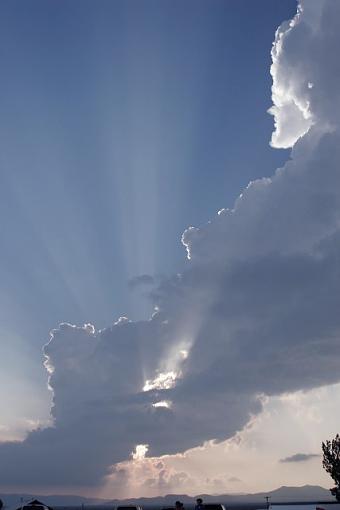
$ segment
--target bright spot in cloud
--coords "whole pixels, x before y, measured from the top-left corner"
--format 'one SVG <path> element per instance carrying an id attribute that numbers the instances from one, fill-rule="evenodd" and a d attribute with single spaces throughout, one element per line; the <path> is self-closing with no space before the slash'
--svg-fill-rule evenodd
<path id="1" fill-rule="evenodd" d="M 188 358 L 188 354 L 189 354 L 187 350 L 183 349 L 181 350 L 180 351 L 180 355 L 181 355 L 183 360 L 187 359 Z"/>
<path id="2" fill-rule="evenodd" d="M 140 444 L 136 446 L 135 450 L 132 454 L 133 461 L 134 460 L 143 460 L 148 450 L 148 445 L 146 444 Z"/>
<path id="3" fill-rule="evenodd" d="M 157 402 L 151 405 L 156 408 L 159 407 L 170 408 L 172 404 L 171 401 L 160 401 L 158 402 Z"/>
<path id="4" fill-rule="evenodd" d="M 175 385 L 177 377 L 178 379 L 178 375 L 175 371 L 171 371 L 164 373 L 160 373 L 155 379 L 146 381 L 144 387 L 143 386 L 143 391 L 148 391 L 156 389 L 160 390 L 173 388 Z"/>

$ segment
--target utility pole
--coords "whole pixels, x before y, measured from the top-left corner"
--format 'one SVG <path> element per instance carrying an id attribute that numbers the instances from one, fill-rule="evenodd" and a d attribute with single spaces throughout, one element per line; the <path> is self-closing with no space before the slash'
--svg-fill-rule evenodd
<path id="1" fill-rule="evenodd" d="M 270 497 L 271 496 L 267 496 L 265 497 L 266 501 L 266 506 L 267 510 L 269 510 L 270 506 L 270 501 L 269 503 Z"/>

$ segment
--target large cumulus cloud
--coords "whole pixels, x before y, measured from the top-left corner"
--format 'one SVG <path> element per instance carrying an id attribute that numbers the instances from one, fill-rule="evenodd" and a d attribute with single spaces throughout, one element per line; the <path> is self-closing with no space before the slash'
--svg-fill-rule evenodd
<path id="1" fill-rule="evenodd" d="M 259 408 L 253 397 L 230 394 L 216 395 L 212 403 L 202 402 L 198 394 L 176 401 L 173 408 L 152 405 L 163 401 L 164 389 L 153 388 L 143 392 L 146 382 L 157 375 L 164 359 L 168 360 L 169 349 L 175 341 L 173 328 L 157 314 L 152 320 L 138 323 L 121 320 L 110 329 L 96 332 L 92 326 L 76 327 L 65 323 L 52 332 L 50 341 L 45 347 L 46 365 L 50 373 L 49 383 L 54 395 L 52 413 L 55 426 L 30 433 L 24 442 L 10 442 L 0 445 L 1 457 L 6 459 L 6 464 L 0 467 L 2 483 L 7 484 L 37 485 L 45 484 L 58 486 L 97 485 L 111 472 L 110 465 L 126 460 L 138 444 L 150 444 L 149 452 L 154 455 L 179 452 L 201 443 L 212 433 L 214 437 L 222 439 L 227 435 L 232 435 L 236 429 L 248 422 L 250 412 L 257 412 Z M 180 368 L 175 358 L 176 368 Z"/>
<path id="2" fill-rule="evenodd" d="M 222 440 L 232 436 L 261 410 L 261 396 L 326 385 L 340 380 L 340 317 L 339 313 L 340 241 L 340 76 L 337 52 L 340 45 L 340 6 L 332 0 L 301 1 L 296 18 L 278 28 L 273 49 L 273 112 L 276 126 L 272 144 L 278 147 L 293 147 L 290 161 L 272 177 L 250 183 L 231 209 L 224 209 L 204 227 L 187 229 L 182 238 L 189 256 L 185 272 L 161 283 L 152 294 L 156 310 L 151 320 L 134 323 L 122 318 L 109 329 L 96 332 L 92 326 L 77 327 L 65 324 L 53 332 L 45 350 L 53 395 L 53 427 L 30 433 L 24 442 L 1 444 L 0 456 L 7 461 L 0 464 L 0 479 L 7 485 L 12 483 L 70 485 L 99 484 L 110 471 L 113 464 L 126 460 L 138 444 L 147 444 L 151 456 L 180 452 L 211 439 Z"/>
<path id="3" fill-rule="evenodd" d="M 332 128 L 337 129 L 339 122 L 339 89 L 340 65 L 337 56 L 339 42 L 338 40 L 340 5 L 332 0 L 302 0 L 299 4 L 297 14 L 293 20 L 283 23 L 277 31 L 272 53 L 273 62 L 271 69 L 273 80 L 273 106 L 269 111 L 274 115 L 276 128 L 272 138 L 272 146 L 277 147 L 290 147 L 313 126 L 321 133 L 326 132 Z"/>

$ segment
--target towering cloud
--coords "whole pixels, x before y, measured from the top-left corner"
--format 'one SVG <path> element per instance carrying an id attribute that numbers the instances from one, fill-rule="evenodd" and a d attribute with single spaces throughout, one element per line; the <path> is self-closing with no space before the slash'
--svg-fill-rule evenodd
<path id="1" fill-rule="evenodd" d="M 99 484 L 116 463 L 128 458 L 137 445 L 148 445 L 148 453 L 155 456 L 184 451 L 209 439 L 222 440 L 231 437 L 262 409 L 261 396 L 332 384 L 340 380 L 340 318 L 339 314 L 340 240 L 340 73 L 337 53 L 340 43 L 340 4 L 331 0 L 301 1 L 295 19 L 278 28 L 272 52 L 273 95 L 275 127 L 271 145 L 292 148 L 291 159 L 269 179 L 263 179 L 250 183 L 231 209 L 223 210 L 204 227 L 186 229 L 182 238 L 188 254 L 187 266 L 183 273 L 161 283 L 152 295 L 156 308 L 152 319 L 134 323 L 122 318 L 110 329 L 97 332 L 89 325 L 79 328 L 65 323 L 52 333 L 50 341 L 45 347 L 46 365 L 50 373 L 50 386 L 54 396 L 53 410 L 54 427 L 32 432 L 22 443 L 5 443 L 0 446 L 0 478 L 7 486 L 13 483 L 63 485 Z"/>

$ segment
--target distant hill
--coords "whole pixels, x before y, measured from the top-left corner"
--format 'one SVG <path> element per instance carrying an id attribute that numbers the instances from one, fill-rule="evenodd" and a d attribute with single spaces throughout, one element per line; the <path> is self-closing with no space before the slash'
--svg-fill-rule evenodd
<path id="1" fill-rule="evenodd" d="M 300 487 L 293 487 L 283 486 L 279 488 L 269 492 L 258 493 L 253 495 L 247 495 L 246 498 L 252 498 L 256 497 L 256 502 L 262 499 L 266 496 L 270 496 L 272 502 L 301 501 L 316 501 L 329 500 L 334 502 L 335 498 L 331 496 L 330 491 L 320 486 L 305 485 Z M 242 498 L 243 496 L 239 496 Z"/>
<path id="2" fill-rule="evenodd" d="M 76 506 L 80 507 L 82 504 L 88 506 L 101 506 L 112 507 L 122 504 L 138 504 L 146 507 L 155 506 L 173 506 L 175 501 L 179 500 L 188 505 L 194 505 L 196 497 L 202 497 L 205 503 L 212 502 L 220 502 L 233 506 L 257 503 L 263 504 L 267 495 L 272 503 L 278 502 L 335 501 L 328 490 L 319 486 L 314 486 L 306 485 L 301 487 L 291 487 L 283 486 L 277 489 L 271 491 L 251 494 L 224 494 L 216 496 L 205 494 L 194 496 L 189 496 L 185 494 L 170 494 L 163 496 L 148 498 L 133 498 L 122 500 L 107 500 L 96 498 L 89 498 L 73 495 L 51 495 L 45 496 L 41 495 L 19 494 L 0 494 L 0 496 L 8 510 L 14 509 L 20 506 L 20 497 L 25 501 L 36 498 L 51 506 Z"/>
<path id="3" fill-rule="evenodd" d="M 123 501 L 127 504 L 139 504 L 143 506 L 150 506 L 154 505 L 161 506 L 173 506 L 175 501 L 179 500 L 188 505 L 194 504 L 197 497 L 201 497 L 204 502 L 221 502 L 226 504 L 234 505 L 248 503 L 264 503 L 266 496 L 269 496 L 272 503 L 277 502 L 285 502 L 292 501 L 296 502 L 313 501 L 335 501 L 328 490 L 319 486 L 314 486 L 306 485 L 301 487 L 289 487 L 283 486 L 272 491 L 250 494 L 224 494 L 218 495 L 200 494 L 193 497 L 183 494 L 169 494 L 161 497 L 147 498 L 132 498 Z M 111 500 L 110 502 L 114 507 L 122 502 L 118 500 Z"/>

